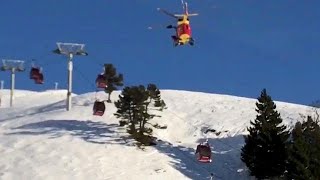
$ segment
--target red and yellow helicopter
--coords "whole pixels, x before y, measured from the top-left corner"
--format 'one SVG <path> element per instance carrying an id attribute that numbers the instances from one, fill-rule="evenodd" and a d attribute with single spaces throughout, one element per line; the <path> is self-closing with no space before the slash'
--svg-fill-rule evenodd
<path id="1" fill-rule="evenodd" d="M 165 14 L 177 19 L 177 24 L 176 26 L 172 25 L 168 25 L 167 28 L 169 29 L 174 28 L 176 32 L 176 34 L 171 36 L 174 42 L 174 44 L 175 46 L 189 44 L 193 46 L 194 44 L 194 40 L 192 37 L 191 32 L 191 28 L 189 18 L 191 16 L 196 16 L 199 14 L 195 13 L 189 14 L 188 9 L 188 4 L 182 0 L 181 0 L 183 9 L 184 10 L 184 14 L 173 14 L 168 12 L 168 11 L 158 8 L 158 11 L 160 11 L 164 13 Z"/>

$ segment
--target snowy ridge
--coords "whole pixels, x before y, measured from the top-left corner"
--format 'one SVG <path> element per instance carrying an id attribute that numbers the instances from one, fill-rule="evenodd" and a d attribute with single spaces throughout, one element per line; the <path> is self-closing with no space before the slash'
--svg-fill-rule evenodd
<path id="1" fill-rule="evenodd" d="M 118 121 L 113 114 L 117 111 L 113 104 L 106 103 L 106 111 L 103 117 L 92 116 L 92 109 L 95 98 L 103 99 L 108 96 L 103 92 L 95 92 L 78 95 L 74 94 L 72 102 L 73 106 L 71 111 L 65 111 L 65 104 L 66 90 L 52 90 L 41 92 L 36 92 L 21 90 L 15 90 L 14 108 L 9 108 L 10 90 L 1 90 L 2 102 L 0 109 L 0 152 L 2 156 L 0 163 L 0 179 L 31 179 L 35 180 L 52 179 L 93 179 L 98 180 L 117 179 L 210 179 L 209 174 L 214 173 L 214 179 L 250 179 L 244 164 L 240 161 L 240 150 L 243 145 L 243 134 L 247 133 L 246 128 L 256 116 L 255 107 L 256 99 L 215 94 L 173 90 L 161 90 L 161 95 L 168 108 L 161 113 L 162 117 L 151 120 L 162 125 L 167 125 L 167 129 L 156 129 L 153 134 L 160 139 L 156 147 L 147 147 L 145 151 L 140 150 L 132 146 L 123 127 L 118 127 Z M 302 120 L 301 115 L 312 115 L 312 109 L 306 106 L 276 101 L 277 109 L 281 114 L 285 124 L 293 124 L 298 120 Z M 194 155 L 196 145 L 207 137 L 213 148 L 213 162 L 209 164 L 201 164 L 195 160 Z M 111 99 L 117 101 L 120 91 L 112 92 Z M 209 129 L 216 132 L 203 133 Z"/>

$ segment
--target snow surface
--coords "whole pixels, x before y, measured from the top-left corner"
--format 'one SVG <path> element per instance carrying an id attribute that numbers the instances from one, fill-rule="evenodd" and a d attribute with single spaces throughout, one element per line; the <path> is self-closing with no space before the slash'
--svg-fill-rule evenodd
<path id="1" fill-rule="evenodd" d="M 161 113 L 162 117 L 151 120 L 162 125 L 167 125 L 167 129 L 156 129 L 153 134 L 159 139 L 157 146 L 147 147 L 144 151 L 133 146 L 124 128 L 118 126 L 118 121 L 113 114 L 117 111 L 113 103 L 106 103 L 106 111 L 103 117 L 92 116 L 92 109 L 95 98 L 103 99 L 108 96 L 103 92 L 95 92 L 79 95 L 73 94 L 72 105 L 72 111 L 65 111 L 66 90 L 52 90 L 41 92 L 35 92 L 24 90 L 15 90 L 14 108 L 9 108 L 10 90 L 1 90 L 1 96 L 2 102 L 0 108 L 0 180 L 20 180 L 25 179 L 39 180 L 50 179 L 54 180 L 87 179 L 97 180 L 118 179 L 174 180 L 183 179 L 210 179 L 210 173 L 213 173 L 213 179 L 233 180 L 252 179 L 249 175 L 245 165 L 240 159 L 241 148 L 244 144 L 243 135 L 247 133 L 246 128 L 256 116 L 255 107 L 256 99 L 214 94 L 173 90 L 161 90 L 162 97 L 166 103 L 168 108 Z M 291 125 L 298 121 L 303 120 L 302 116 L 312 115 L 313 110 L 306 106 L 276 101 L 277 109 L 281 114 L 285 124 Z M 194 154 L 197 144 L 207 139 L 212 146 L 213 162 L 209 164 L 204 164 L 196 161 Z M 112 92 L 111 99 L 117 101 L 120 91 Z M 209 129 L 213 129 L 217 132 L 203 133 Z"/>

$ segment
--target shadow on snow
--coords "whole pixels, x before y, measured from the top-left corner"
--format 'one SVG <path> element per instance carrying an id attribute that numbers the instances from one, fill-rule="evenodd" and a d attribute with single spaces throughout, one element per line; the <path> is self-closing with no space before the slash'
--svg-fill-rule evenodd
<path id="1" fill-rule="evenodd" d="M 238 136 L 223 138 L 214 138 L 208 139 L 212 152 L 212 163 L 204 163 L 198 162 L 195 155 L 195 151 L 196 147 L 191 148 L 178 145 L 176 146 L 164 141 L 159 140 L 155 147 L 161 152 L 167 155 L 172 158 L 172 166 L 178 170 L 187 177 L 191 179 L 201 180 L 204 179 L 210 179 L 210 174 L 213 174 L 212 179 L 216 180 L 220 179 L 237 180 L 246 180 L 250 179 L 245 170 L 245 166 L 240 159 L 241 149 L 244 142 L 243 137 L 244 136 L 240 135 Z M 206 139 L 199 139 L 198 142 L 202 142 Z"/>
<path id="2" fill-rule="evenodd" d="M 107 124 L 99 122 L 88 121 L 68 120 L 49 120 L 40 122 L 28 124 L 11 129 L 16 131 L 14 132 L 6 134 L 9 135 L 21 134 L 28 135 L 43 135 L 45 134 L 50 136 L 50 138 L 57 138 L 67 134 L 81 138 L 87 142 L 100 144 L 104 144 L 108 143 L 110 144 L 114 143 L 119 144 L 126 144 L 124 137 L 120 137 L 118 133 L 115 130 L 119 127 L 118 124 Z"/>
<path id="3" fill-rule="evenodd" d="M 61 100 L 63 101 L 60 101 L 53 103 L 47 105 L 35 106 L 21 112 L 20 108 L 18 113 L 18 111 L 11 112 L 14 114 L 17 114 L 13 117 L 1 119 L 0 118 L 0 122 L 2 122 L 10 120 L 15 120 L 15 119 L 23 117 L 28 116 L 36 115 L 40 113 L 48 113 L 61 110 L 61 111 L 65 109 L 66 107 L 66 105 L 65 100 Z M 79 104 L 77 103 L 73 103 L 72 106 L 93 106 L 93 102 L 86 101 L 84 102 Z"/>
<path id="4" fill-rule="evenodd" d="M 35 115 L 41 113 L 47 113 L 49 112 L 61 110 L 65 108 L 66 106 L 64 102 L 62 101 L 57 101 L 59 102 L 52 103 L 48 105 L 45 105 L 33 107 L 29 109 L 25 110 L 22 113 L 20 109 L 17 109 L 20 111 L 15 110 L 15 111 L 11 113 L 16 114 L 16 115 L 12 117 L 3 119 L 0 119 L 0 122 L 2 122 L 10 120 L 14 120 L 22 117 Z"/>

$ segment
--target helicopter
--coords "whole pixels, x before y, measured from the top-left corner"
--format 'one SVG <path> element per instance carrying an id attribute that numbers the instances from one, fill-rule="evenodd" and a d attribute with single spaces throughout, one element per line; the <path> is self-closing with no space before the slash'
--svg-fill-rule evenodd
<path id="1" fill-rule="evenodd" d="M 198 14 L 199 13 L 194 13 L 190 14 L 188 11 L 188 4 L 182 0 L 181 1 L 184 12 L 183 14 L 173 14 L 163 9 L 159 8 L 157 8 L 158 11 L 163 12 L 163 13 L 176 19 L 177 19 L 177 23 L 176 26 L 172 25 L 169 25 L 165 28 L 171 29 L 175 29 L 175 35 L 170 36 L 173 38 L 174 46 L 189 44 L 192 46 L 194 45 L 194 40 L 192 37 L 191 32 L 191 28 L 189 18 L 191 16 L 197 16 Z"/>

